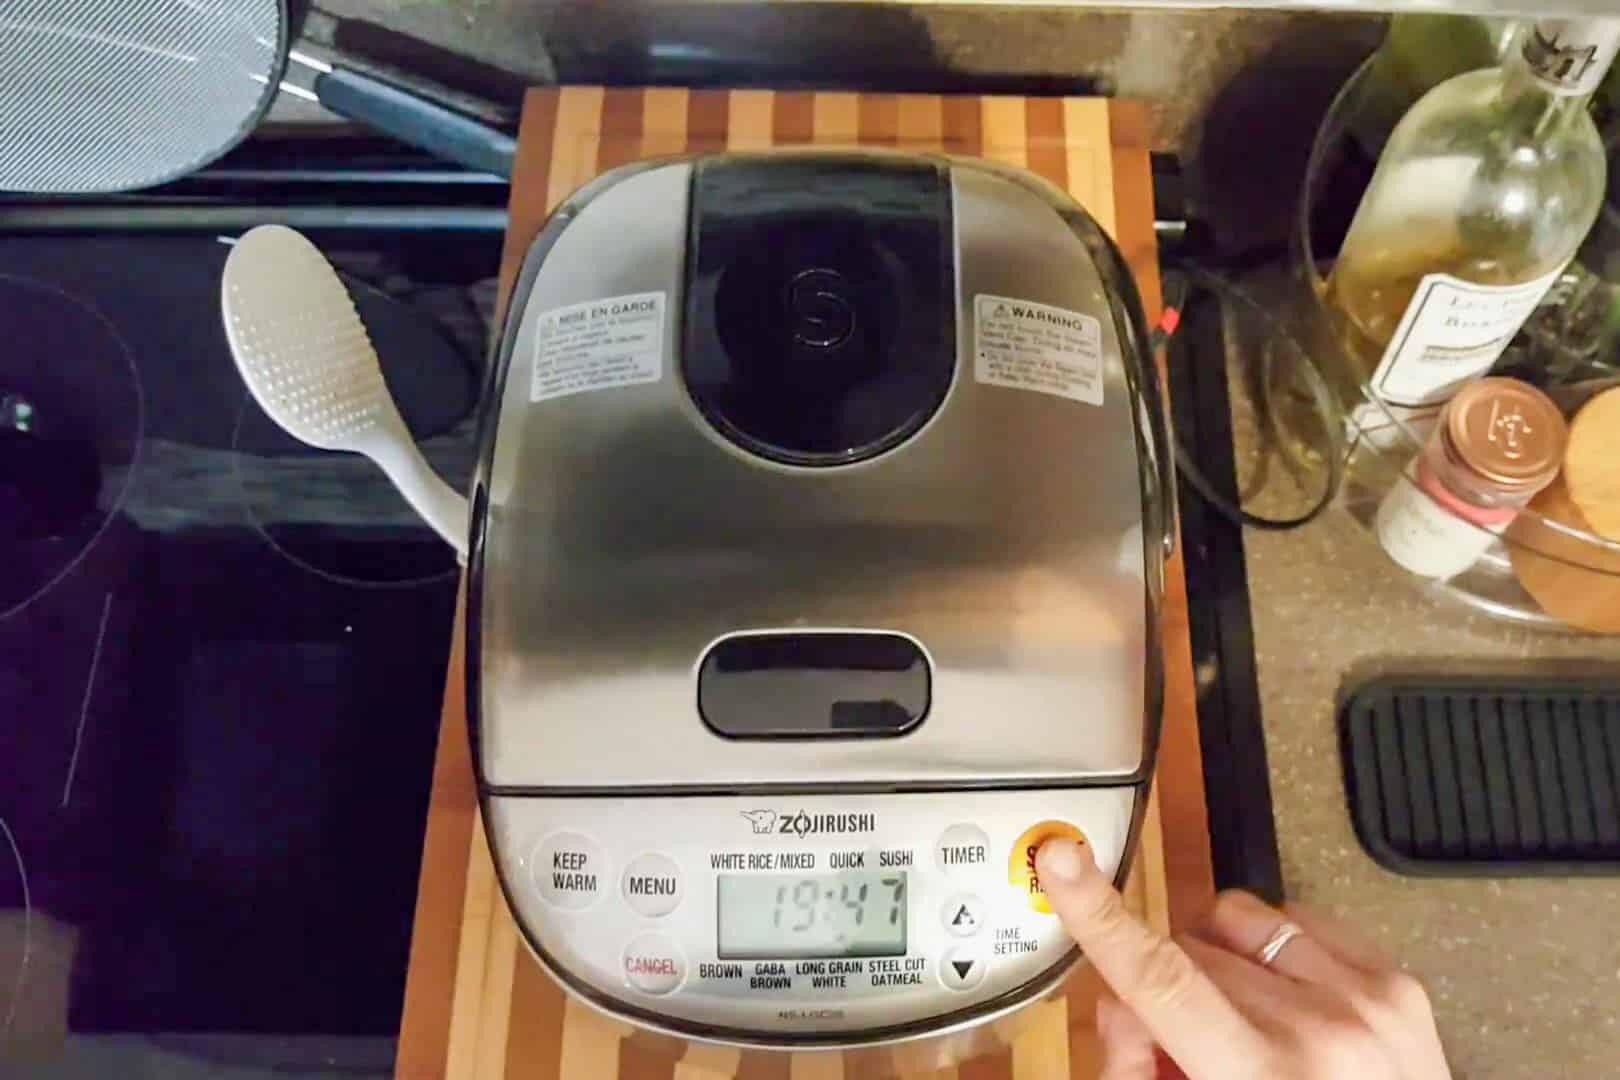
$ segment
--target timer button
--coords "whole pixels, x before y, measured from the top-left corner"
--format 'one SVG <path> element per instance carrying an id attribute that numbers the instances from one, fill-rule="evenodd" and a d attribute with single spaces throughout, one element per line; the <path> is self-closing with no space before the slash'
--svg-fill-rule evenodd
<path id="1" fill-rule="evenodd" d="M 568 910 L 579 910 L 592 906 L 608 886 L 608 867 L 606 858 L 598 844 L 588 837 L 576 832 L 557 832 L 545 837 L 537 846 L 531 859 L 530 870 L 531 881 L 543 899 L 552 906 Z"/>
<path id="2" fill-rule="evenodd" d="M 669 913 L 679 904 L 682 893 L 682 877 L 678 866 L 671 858 L 658 853 L 645 853 L 632 860 L 624 871 L 621 887 L 624 898 L 629 907 L 639 914 L 650 917 L 660 917 Z"/>
<path id="3" fill-rule="evenodd" d="M 941 871 L 950 876 L 970 875 L 983 870 L 989 864 L 990 844 L 985 831 L 974 824 L 958 823 L 946 829 L 936 844 L 936 861 Z"/>
<path id="4" fill-rule="evenodd" d="M 649 933 L 634 938 L 626 947 L 623 954 L 623 970 L 627 984 L 648 994 L 663 995 L 674 991 L 683 981 L 686 971 L 686 960 L 678 945 L 665 934 Z"/>
<path id="5" fill-rule="evenodd" d="M 1082 844 L 1088 844 L 1088 839 L 1080 829 L 1070 823 L 1058 820 L 1046 820 L 1026 829 L 1015 842 L 1008 856 L 1008 883 L 1019 890 L 1033 909 L 1051 915 L 1052 909 L 1045 894 L 1041 889 L 1035 867 L 1035 855 L 1042 843 L 1053 837 L 1065 837 Z"/>
<path id="6" fill-rule="evenodd" d="M 952 948 L 944 954 L 938 969 L 941 982 L 949 989 L 957 991 L 966 991 L 974 989 L 983 981 L 988 965 L 985 955 L 977 945 L 963 944 Z"/>

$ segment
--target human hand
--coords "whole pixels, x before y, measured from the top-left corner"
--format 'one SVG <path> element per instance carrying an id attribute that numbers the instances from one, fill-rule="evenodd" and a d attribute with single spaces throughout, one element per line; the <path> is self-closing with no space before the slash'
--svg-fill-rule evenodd
<path id="1" fill-rule="evenodd" d="M 1451 1077 L 1423 986 L 1322 918 L 1289 906 L 1285 915 L 1245 892 L 1224 892 L 1194 931 L 1167 939 L 1128 913 L 1119 894 L 1096 867 L 1087 845 L 1056 837 L 1039 848 L 1035 867 L 1051 906 L 1117 998 L 1099 1000 L 1097 1022 L 1106 1055 L 1104 1080 L 1150 1080 L 1159 1076 L 1160 1052 L 1190 1080 L 1447 1080 Z M 1276 949 L 1280 929 L 1289 923 L 1301 930 Z M 1271 964 L 1262 964 L 1259 954 L 1272 943 Z"/>

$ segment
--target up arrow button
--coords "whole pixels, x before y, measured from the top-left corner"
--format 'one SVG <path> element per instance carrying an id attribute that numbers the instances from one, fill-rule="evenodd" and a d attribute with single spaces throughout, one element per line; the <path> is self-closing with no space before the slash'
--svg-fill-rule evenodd
<path id="1" fill-rule="evenodd" d="M 947 932 L 954 936 L 965 938 L 974 936 L 982 930 L 986 917 L 984 902 L 974 895 L 963 893 L 952 896 L 941 909 L 941 921 Z"/>

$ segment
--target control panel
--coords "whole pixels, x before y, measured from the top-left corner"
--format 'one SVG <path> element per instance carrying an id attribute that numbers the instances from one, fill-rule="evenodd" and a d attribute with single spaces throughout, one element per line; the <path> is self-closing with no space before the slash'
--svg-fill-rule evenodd
<path id="1" fill-rule="evenodd" d="M 1049 835 L 1066 835 L 1089 842 L 1101 869 L 1113 875 L 1123 855 L 1139 789 L 1132 787 L 857 795 L 580 798 L 496 796 L 486 806 L 511 904 L 530 942 L 559 979 L 603 1007 L 676 1031 L 783 1045 L 965 1022 L 1030 1000 L 1060 976 L 1074 950 L 1041 892 L 1032 853 Z"/>

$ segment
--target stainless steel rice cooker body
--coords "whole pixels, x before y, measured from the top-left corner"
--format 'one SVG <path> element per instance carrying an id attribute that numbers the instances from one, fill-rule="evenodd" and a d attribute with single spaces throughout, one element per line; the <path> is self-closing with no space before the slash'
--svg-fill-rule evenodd
<path id="1" fill-rule="evenodd" d="M 771 1046 L 862 1044 L 937 1033 L 1016 1008 L 1055 983 L 1079 957 L 1026 882 L 1029 844 L 1057 821 L 1084 831 L 1104 868 L 1122 877 L 1145 804 L 1162 699 L 1156 616 L 1171 527 L 1165 435 L 1134 288 L 1113 246 L 1077 205 L 1036 177 L 981 162 L 894 154 L 784 151 L 647 162 L 608 173 L 560 206 L 530 250 L 512 297 L 486 414 L 474 499 L 468 646 L 468 703 L 485 826 L 505 894 L 534 954 L 573 993 L 621 1017 L 686 1036 Z"/>

